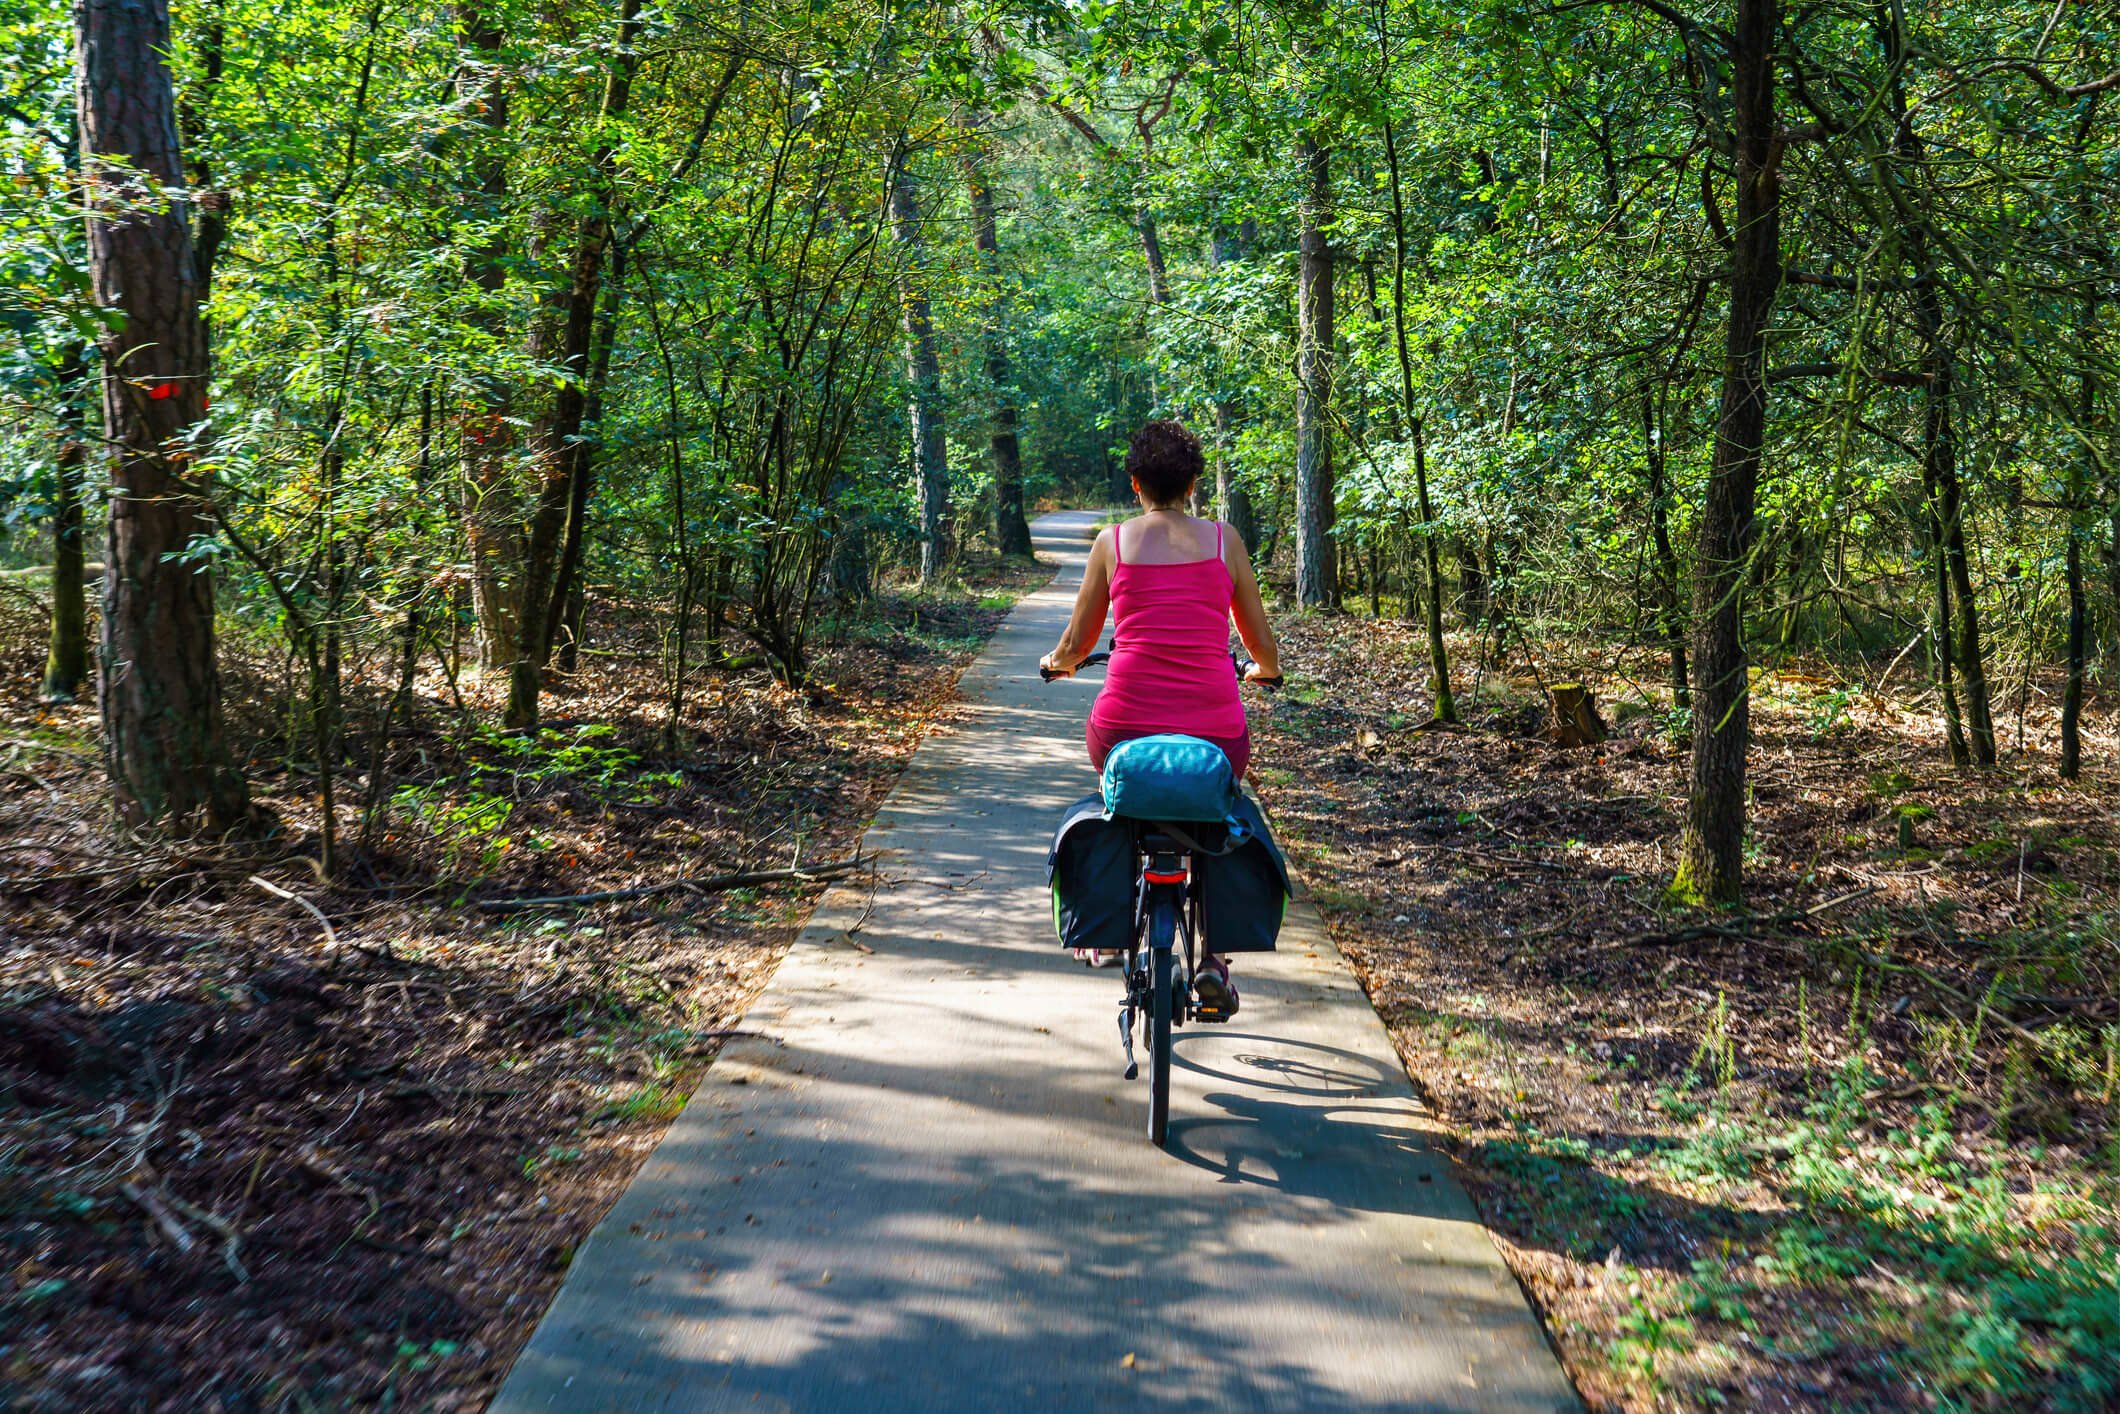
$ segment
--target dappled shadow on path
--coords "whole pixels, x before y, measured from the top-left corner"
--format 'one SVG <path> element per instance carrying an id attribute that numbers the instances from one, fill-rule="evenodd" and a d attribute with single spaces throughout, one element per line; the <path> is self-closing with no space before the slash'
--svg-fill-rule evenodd
<path id="1" fill-rule="evenodd" d="M 1145 1147 L 1130 1123 L 1077 1135 L 1084 1168 L 1073 1174 L 1020 1152 L 1003 1126 L 990 1153 L 962 1150 L 946 1160 L 910 1165 L 904 1148 L 823 1134 L 813 1115 L 775 1112 L 720 1137 L 723 1153 L 705 1164 L 668 1154 L 707 1182 L 654 1185 L 608 1241 L 633 1253 L 591 1249 L 585 1256 L 631 1284 L 625 1330 L 586 1331 L 541 1353 L 543 1384 L 654 1408 L 999 1408 L 1022 1402 L 1069 1409 L 1113 1402 L 1172 1409 L 1446 1408 L 1445 1402 L 1394 1397 L 1354 1365 L 1387 1323 L 1436 1327 L 1414 1365 L 1391 1361 L 1399 1391 L 1461 1389 L 1468 1345 L 1522 1320 L 1513 1288 L 1484 1279 L 1429 1281 L 1420 1289 L 1370 1290 L 1359 1272 L 1270 1249 L 1250 1225 L 1291 1221 L 1304 1228 L 1357 1221 L 1325 1183 L 1306 1193 L 1285 1174 L 1274 1205 L 1178 1201 L 1170 1191 L 1136 1192 L 1098 1156 L 1097 1145 Z M 1187 1120 L 1181 1162 L 1245 1162 L 1246 1137 L 1264 1131 L 1261 1117 Z M 764 1194 L 737 1196 L 772 1170 L 792 1169 Z M 1217 1152 L 1201 1141 L 1213 1126 L 1241 1132 Z M 1310 1347 L 1346 1352 L 1344 1373 Z M 1323 1120 L 1351 1132 L 1363 1121 Z"/>

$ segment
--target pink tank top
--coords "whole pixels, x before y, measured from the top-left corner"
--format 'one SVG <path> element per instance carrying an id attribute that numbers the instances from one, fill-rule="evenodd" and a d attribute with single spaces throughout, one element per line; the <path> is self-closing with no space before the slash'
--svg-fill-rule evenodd
<path id="1" fill-rule="evenodd" d="M 1091 722 L 1108 731 L 1175 732 L 1228 740 L 1244 735 L 1247 725 L 1228 646 L 1234 584 L 1223 557 L 1222 530 L 1219 524 L 1214 558 L 1168 564 L 1127 564 L 1116 529 L 1113 537 L 1119 558 L 1110 591 L 1116 641 L 1103 686 L 1092 707 Z"/>

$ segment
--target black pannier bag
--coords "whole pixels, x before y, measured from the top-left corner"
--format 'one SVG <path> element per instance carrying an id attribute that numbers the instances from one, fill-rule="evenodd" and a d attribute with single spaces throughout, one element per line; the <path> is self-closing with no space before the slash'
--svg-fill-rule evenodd
<path id="1" fill-rule="evenodd" d="M 1232 814 L 1248 836 L 1227 854 L 1208 853 L 1228 846 L 1228 831 L 1221 825 L 1190 824 L 1178 827 L 1197 849 L 1193 855 L 1194 886 L 1200 898 L 1204 948 L 1217 954 L 1273 951 L 1292 886 L 1286 863 L 1254 801 L 1240 795 Z M 1062 946 L 1118 951 L 1131 946 L 1134 931 L 1133 892 L 1136 863 L 1130 822 L 1104 818 L 1102 798 L 1092 795 L 1066 810 L 1047 861 L 1055 928 Z"/>
<path id="2" fill-rule="evenodd" d="M 1195 853 L 1193 863 L 1195 885 L 1200 897 L 1204 950 L 1217 954 L 1273 951 L 1292 889 L 1285 859 L 1271 836 L 1262 813 L 1251 799 L 1240 796 L 1232 813 L 1250 836 L 1227 854 Z M 1216 849 L 1227 843 L 1224 829 L 1213 826 L 1210 839 L 1203 834 L 1200 843 Z"/>
<path id="3" fill-rule="evenodd" d="M 1065 813 L 1049 854 L 1048 869 L 1055 928 L 1063 947 L 1121 951 L 1131 945 L 1133 930 L 1133 893 L 1135 860 L 1130 826 L 1126 821 L 1105 819 L 1101 796 L 1090 796 L 1070 807 Z"/>

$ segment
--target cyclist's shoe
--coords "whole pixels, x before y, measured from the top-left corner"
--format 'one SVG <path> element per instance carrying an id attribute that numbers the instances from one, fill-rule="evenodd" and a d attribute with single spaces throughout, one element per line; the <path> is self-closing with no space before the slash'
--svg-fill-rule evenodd
<path id="1" fill-rule="evenodd" d="M 1202 1022 L 1224 1022 L 1234 1016 L 1239 1008 L 1239 995 L 1230 980 L 1227 963 L 1218 957 L 1204 960 L 1194 979 L 1194 990 L 1196 1001 L 1195 1016 Z"/>
<path id="2" fill-rule="evenodd" d="M 1076 948 L 1073 955 L 1086 966 L 1095 967 L 1110 967 L 1119 965 L 1123 960 L 1123 953 L 1117 950 L 1099 950 Z"/>

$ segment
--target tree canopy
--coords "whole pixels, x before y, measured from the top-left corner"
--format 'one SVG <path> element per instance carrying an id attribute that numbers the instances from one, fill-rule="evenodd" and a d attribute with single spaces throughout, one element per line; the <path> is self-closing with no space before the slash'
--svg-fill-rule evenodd
<path id="1" fill-rule="evenodd" d="M 285 7 L 226 0 L 85 0 L 18 9 L 5 27 L 4 434 L 10 554 L 52 563 L 68 602 L 88 538 L 180 510 L 141 554 L 220 589 L 193 629 L 279 636 L 305 680 L 282 710 L 318 760 L 344 762 L 347 662 L 410 663 L 443 639 L 507 690 L 506 725 L 535 725 L 543 680 L 581 651 L 585 596 L 646 597 L 672 606 L 671 713 L 693 665 L 754 657 L 801 681 L 813 624 L 896 564 L 931 579 L 971 542 L 1021 553 L 1024 494 L 1114 495 L 1125 433 L 1149 414 L 1187 418 L 1211 441 L 1215 484 L 1204 496 L 1302 606 L 1338 611 L 1352 582 L 1430 621 L 1435 715 L 1452 717 L 1446 626 L 1513 652 L 1543 622 L 1657 646 L 1696 758 L 1681 892 L 1734 898 L 1741 869 L 1747 671 L 1762 653 L 1825 648 L 1927 665 L 1924 692 L 1956 760 L 1997 758 L 1997 646 L 2066 665 L 2068 708 L 2055 752 L 2076 771 L 2083 678 L 2120 643 L 2109 317 L 2120 79 L 2109 16 L 2089 5 L 1734 2 L 1695 10 L 1647 0 L 1441 6 L 1422 0 L 656 8 L 632 1 Z M 120 805 L 140 819 L 228 814 L 228 785 L 170 790 L 128 775 L 120 759 L 169 683 L 109 719 Z M 143 296 L 153 260 L 183 260 L 208 348 L 197 367 L 163 367 Z M 52 691 L 85 691 L 84 615 L 55 611 Z M 161 27 L 167 38 L 98 88 L 92 39 Z M 105 575 L 103 674 L 141 613 Z M 129 103 L 167 154 L 101 136 Z M 151 254 L 109 237 L 159 221 L 184 238 Z M 201 762 L 213 757 L 210 690 L 191 707 Z"/>

